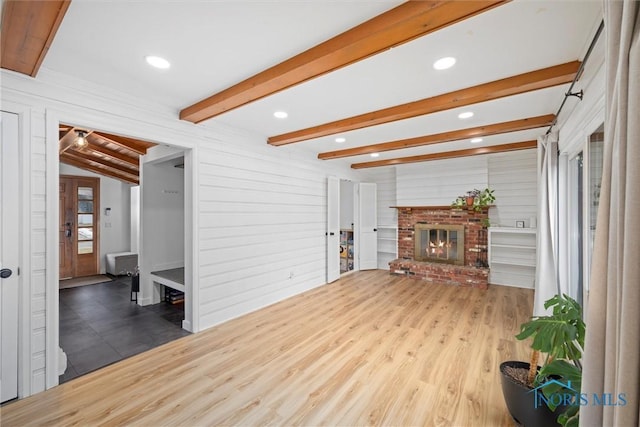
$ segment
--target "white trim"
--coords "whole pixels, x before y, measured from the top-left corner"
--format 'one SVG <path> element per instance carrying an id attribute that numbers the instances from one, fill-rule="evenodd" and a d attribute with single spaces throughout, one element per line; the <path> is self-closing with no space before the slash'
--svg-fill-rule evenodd
<path id="1" fill-rule="evenodd" d="M 31 280 L 24 278 L 30 278 L 31 274 L 31 199 L 30 195 L 31 181 L 30 155 L 31 151 L 31 110 L 29 106 L 2 100 L 2 110 L 18 115 L 19 137 L 19 148 L 20 180 L 18 186 L 20 209 L 19 213 L 20 221 L 19 239 L 20 243 L 18 285 L 20 289 L 18 314 L 18 398 L 23 398 L 31 395 L 31 362 L 32 358 L 31 349 Z"/>
<path id="2" fill-rule="evenodd" d="M 46 144 L 46 236 L 46 333 L 45 361 L 46 388 L 49 389 L 59 384 L 58 372 L 59 368 L 59 255 L 59 235 L 58 231 L 59 217 L 59 163 L 58 159 L 59 123 L 55 115 L 47 112 L 45 120 L 46 130 L 45 136 Z"/>
<path id="3" fill-rule="evenodd" d="M 186 149 L 184 154 L 185 170 L 192 172 L 185 176 L 185 206 L 191 206 L 190 213 L 185 211 L 185 228 L 187 231 L 185 234 L 185 250 L 184 257 L 185 265 L 190 267 L 185 269 L 185 280 L 188 285 L 191 304 L 185 308 L 185 319 L 183 320 L 182 327 L 191 332 L 199 332 L 199 281 L 194 279 L 199 277 L 199 266 L 198 261 L 199 245 L 198 232 L 199 228 L 198 219 L 198 209 L 195 209 L 197 198 L 198 167 L 197 156 L 197 145 L 187 151 Z"/>

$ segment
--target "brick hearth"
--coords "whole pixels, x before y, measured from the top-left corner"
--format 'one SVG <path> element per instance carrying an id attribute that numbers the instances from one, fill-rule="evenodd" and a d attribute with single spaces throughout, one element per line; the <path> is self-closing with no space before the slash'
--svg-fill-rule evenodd
<path id="1" fill-rule="evenodd" d="M 404 275 L 429 282 L 433 282 L 464 286 L 468 286 L 486 289 L 488 285 L 489 268 L 476 267 L 479 252 L 486 252 L 487 247 L 486 234 L 483 230 L 482 222 L 488 218 L 488 210 L 484 209 L 479 212 L 464 209 L 454 209 L 443 206 L 423 207 L 398 207 L 398 259 L 389 262 L 391 274 Z M 463 225 L 465 230 L 464 266 L 418 261 L 414 260 L 414 228 L 417 223 Z"/>

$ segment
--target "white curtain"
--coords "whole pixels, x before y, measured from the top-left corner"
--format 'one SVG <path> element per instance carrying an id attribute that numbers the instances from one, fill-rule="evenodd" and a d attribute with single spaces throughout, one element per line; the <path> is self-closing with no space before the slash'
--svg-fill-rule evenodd
<path id="1" fill-rule="evenodd" d="M 558 293 L 559 289 L 557 262 L 557 224 L 558 218 L 557 214 L 558 200 L 558 154 L 557 133 L 551 133 L 538 138 L 538 171 L 539 177 L 538 210 L 537 258 L 533 316 L 539 316 L 547 314 L 543 303 Z"/>
<path id="2" fill-rule="evenodd" d="M 589 294 L 582 391 L 589 396 L 606 394 L 613 397 L 618 405 L 594 405 L 592 400 L 580 409 L 580 426 L 640 426 L 640 3 L 636 1 L 604 1 L 606 86 L 605 101 L 606 108 L 604 161 L 594 251 Z M 620 394 L 627 403 L 621 406 Z"/>

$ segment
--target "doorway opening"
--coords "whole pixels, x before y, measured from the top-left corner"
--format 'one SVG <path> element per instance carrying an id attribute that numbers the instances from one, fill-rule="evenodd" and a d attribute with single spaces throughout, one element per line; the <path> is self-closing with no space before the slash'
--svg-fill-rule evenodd
<path id="1" fill-rule="evenodd" d="M 66 370 L 57 378 L 61 383 L 189 334 L 189 330 L 184 329 L 186 319 L 191 326 L 191 284 L 182 280 L 184 293 L 180 302 L 154 299 L 154 290 L 144 286 L 151 272 L 148 266 L 143 266 L 146 244 L 141 220 L 144 212 L 153 212 L 161 218 L 166 212 L 159 206 L 144 206 L 148 202 L 142 181 L 147 163 L 157 163 L 157 152 L 165 153 L 165 146 L 100 131 L 88 131 L 88 146 L 81 149 L 73 145 L 59 155 L 60 186 L 65 185 L 67 177 L 78 179 L 79 184 L 74 188 L 83 189 L 72 210 L 60 209 L 59 253 L 60 277 L 71 277 L 93 273 L 99 276 L 93 282 L 58 290 L 58 305 L 59 313 L 58 334 L 60 346 L 66 356 Z M 68 272 L 64 264 L 68 258 L 63 250 L 69 233 L 76 240 L 70 244 L 81 255 L 92 254 L 96 260 L 95 271 Z M 177 172 L 181 177 L 181 202 L 175 209 L 181 211 L 180 220 L 171 227 L 181 229 L 181 242 L 192 229 L 184 194 L 191 192 L 191 179 L 185 180 L 184 175 L 191 172 L 191 168 Z M 185 246 L 183 242 L 179 258 L 184 276 L 191 277 L 191 266 L 184 263 L 192 256 L 185 256 Z M 68 136 L 73 126 L 61 125 L 60 147 L 69 146 Z M 86 191 L 86 180 L 94 179 L 96 183 L 91 192 Z M 190 150 L 179 150 L 183 165 L 184 158 L 190 156 Z M 175 247 L 179 243 L 171 240 L 159 244 Z M 147 186 L 153 188 L 154 178 L 148 175 Z M 147 238 L 152 238 L 152 233 L 146 233 Z"/>

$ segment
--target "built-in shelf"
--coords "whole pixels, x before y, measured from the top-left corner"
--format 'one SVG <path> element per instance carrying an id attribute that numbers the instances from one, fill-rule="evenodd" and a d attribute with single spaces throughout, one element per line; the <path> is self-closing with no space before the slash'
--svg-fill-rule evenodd
<path id="1" fill-rule="evenodd" d="M 396 224 L 385 224 L 377 226 L 378 234 L 377 238 L 378 242 L 378 268 L 389 270 L 389 262 L 390 262 L 397 258 L 397 233 L 398 229 Z"/>
<path id="2" fill-rule="evenodd" d="M 354 235 L 353 230 L 349 229 L 340 229 L 340 272 L 345 273 L 354 270 Z"/>
<path id="3" fill-rule="evenodd" d="M 527 288 L 533 288 L 535 283 L 537 230 L 532 228 L 499 227 L 493 226 L 488 229 L 488 237 L 490 274 L 489 283 Z"/>

